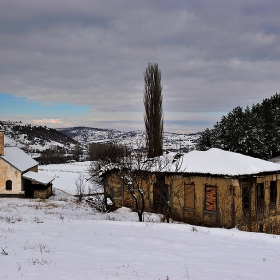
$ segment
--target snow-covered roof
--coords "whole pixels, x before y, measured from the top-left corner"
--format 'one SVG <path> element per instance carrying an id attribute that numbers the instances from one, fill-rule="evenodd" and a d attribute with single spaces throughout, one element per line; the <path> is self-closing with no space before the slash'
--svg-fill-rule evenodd
<path id="1" fill-rule="evenodd" d="M 28 171 L 22 175 L 23 178 L 35 181 L 41 184 L 47 185 L 55 179 L 54 177 L 51 177 L 43 173 L 39 173 L 31 171 Z"/>
<path id="2" fill-rule="evenodd" d="M 121 165 L 116 163 L 110 163 L 104 166 L 100 169 L 98 174 L 100 177 L 107 172 L 115 169 L 121 169 Z"/>
<path id="3" fill-rule="evenodd" d="M 31 158 L 30 156 L 20 149 L 16 147 L 4 147 L 4 156 L 0 156 L 0 158 L 4 159 L 5 161 L 9 163 L 21 172 L 23 172 L 39 164 L 38 163 L 38 162 Z"/>
<path id="4" fill-rule="evenodd" d="M 217 148 L 213 148 L 206 151 L 197 151 L 195 150 L 188 153 L 181 154 L 175 153 L 169 153 L 153 159 L 147 159 L 139 164 L 132 164 L 126 167 L 135 170 L 144 170 L 150 172 L 179 173 L 219 175 L 226 176 L 232 176 L 251 175 L 272 172 L 280 172 L 280 164 L 271 162 L 237 153 L 223 150 Z M 115 169 L 122 169 L 122 166 L 117 164 L 108 164 L 100 170 L 99 176 L 102 176 L 109 171 Z"/>
<path id="5" fill-rule="evenodd" d="M 193 151 L 182 155 L 178 160 L 171 163 L 165 167 L 162 171 L 169 172 L 209 174 L 216 175 L 226 175 L 231 176 L 246 175 L 250 175 L 268 172 L 276 172 L 280 171 L 280 164 L 266 161 L 261 159 L 255 158 L 237 153 L 223 150 L 217 148 L 213 148 L 206 151 Z"/>

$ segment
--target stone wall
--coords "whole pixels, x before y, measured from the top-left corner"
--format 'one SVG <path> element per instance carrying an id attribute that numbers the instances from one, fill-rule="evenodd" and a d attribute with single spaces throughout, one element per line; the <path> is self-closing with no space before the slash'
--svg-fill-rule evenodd
<path id="1" fill-rule="evenodd" d="M 49 185 L 45 187 L 47 188 L 34 189 L 34 198 L 46 199 L 50 197 L 52 194 L 52 186 L 50 183 Z"/>
<path id="2" fill-rule="evenodd" d="M 268 232 L 268 226 L 272 226 L 271 218 L 280 222 L 280 180 L 276 174 L 268 174 L 260 176 L 250 176 L 237 178 L 233 178 L 222 176 L 197 176 L 186 174 L 165 174 L 164 186 L 168 185 L 168 200 L 167 204 L 170 209 L 169 213 L 174 220 L 181 221 L 197 225 L 232 228 L 237 225 L 248 227 L 250 231 L 261 231 Z M 123 184 L 117 171 L 112 171 L 106 174 L 105 181 L 105 195 L 113 199 L 115 208 L 125 206 L 136 210 L 134 201 L 128 189 Z M 145 211 L 150 212 L 159 212 L 155 208 L 155 190 L 156 176 L 150 173 L 148 177 L 144 179 L 142 178 L 140 183 L 145 199 Z M 263 208 L 257 210 L 258 198 L 257 188 L 259 183 L 263 184 L 263 190 L 261 194 L 263 197 Z M 273 185 L 276 186 L 275 196 L 274 200 L 272 192 Z M 249 192 L 246 199 L 244 190 L 248 187 Z M 135 193 L 140 202 L 140 198 L 136 189 Z"/>

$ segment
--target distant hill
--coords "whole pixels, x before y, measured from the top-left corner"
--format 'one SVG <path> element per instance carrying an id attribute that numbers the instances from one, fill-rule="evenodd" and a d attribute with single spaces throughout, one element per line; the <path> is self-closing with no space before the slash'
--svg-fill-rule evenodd
<path id="1" fill-rule="evenodd" d="M 121 137 L 124 133 L 120 131 L 112 129 L 103 129 L 99 128 L 85 127 L 82 126 L 80 127 L 60 128 L 56 129 L 60 132 L 83 144 L 87 144 L 93 142 L 110 140 L 111 141 L 114 139 Z"/>
<path id="2" fill-rule="evenodd" d="M 17 146 L 25 150 L 33 150 L 33 152 L 39 152 L 47 149 L 52 146 L 68 147 L 73 146 L 79 144 L 77 141 L 66 135 L 56 130 L 51 128 L 22 123 L 20 122 L 4 121 L 0 121 L 0 128 L 4 129 L 5 133 L 5 145 L 12 146 Z"/>
<path id="3" fill-rule="evenodd" d="M 145 133 L 139 130 L 127 132 L 124 132 L 112 129 L 104 129 L 88 127 L 72 127 L 70 128 L 63 128 L 57 129 L 61 132 L 79 142 L 82 144 L 87 144 L 95 142 L 114 142 L 129 146 L 135 149 L 145 147 Z M 164 150 L 176 150 L 187 151 L 194 148 L 200 135 L 199 133 L 195 134 L 183 134 L 164 132 Z"/>
<path id="4" fill-rule="evenodd" d="M 39 153 L 54 146 L 58 146 L 64 149 L 65 151 L 70 150 L 76 145 L 83 145 L 85 146 L 90 143 L 103 142 L 115 142 L 136 149 L 145 147 L 145 133 L 139 130 L 127 132 L 124 132 L 113 129 L 107 129 L 87 127 L 77 127 L 54 129 L 46 127 L 10 121 L 0 121 L 0 128 L 4 129 L 5 133 L 5 146 L 16 146 L 21 148 L 30 153 Z M 164 132 L 164 150 L 185 152 L 194 149 L 200 134 L 183 134 Z"/>

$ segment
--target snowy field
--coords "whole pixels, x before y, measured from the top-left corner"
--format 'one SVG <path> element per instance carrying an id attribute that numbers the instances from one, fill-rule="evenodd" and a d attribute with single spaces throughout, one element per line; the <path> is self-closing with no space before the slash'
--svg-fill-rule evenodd
<path id="1" fill-rule="evenodd" d="M 54 195 L 49 200 L 5 198 L 1 198 L 0 211 L 0 279 L 153 279 L 157 280 L 176 279 L 279 279 L 280 236 L 257 233 L 242 232 L 235 229 L 228 230 L 224 229 L 199 227 L 186 224 L 172 224 L 160 223 L 157 215 L 146 213 L 144 223 L 137 222 L 137 215 L 124 207 L 113 213 L 98 213 L 85 202 L 77 203 L 77 199 L 54 188 Z M 64 169 L 63 165 L 56 165 L 57 171 L 53 165 L 44 167 L 44 172 L 48 170 L 48 174 L 58 176 L 61 190 L 70 188 L 70 173 L 76 174 L 73 178 L 84 170 L 81 164 L 72 164 Z M 67 182 L 68 186 L 62 186 L 63 182 Z"/>
<path id="2" fill-rule="evenodd" d="M 87 180 L 89 177 L 88 170 L 90 166 L 90 161 L 85 162 L 79 162 L 63 164 L 59 164 L 41 165 L 39 167 L 39 172 L 45 173 L 45 174 L 56 178 L 53 182 L 53 187 L 74 195 L 76 194 L 76 187 L 75 182 L 81 173 Z M 94 188 L 98 191 L 99 186 L 95 185 L 93 187 L 92 183 L 85 182 L 86 186 L 86 192 L 88 191 L 88 187 Z"/>

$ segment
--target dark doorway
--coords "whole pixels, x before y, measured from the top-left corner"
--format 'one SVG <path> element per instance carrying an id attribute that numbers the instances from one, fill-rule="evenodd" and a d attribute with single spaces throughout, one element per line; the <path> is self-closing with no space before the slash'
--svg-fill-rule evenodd
<path id="1" fill-rule="evenodd" d="M 250 211 L 250 187 L 248 186 L 243 186 L 242 193 L 243 210 L 243 211 L 248 212 Z"/>
<path id="2" fill-rule="evenodd" d="M 165 176 L 161 174 L 157 174 L 159 175 L 156 175 L 156 182 L 153 187 L 153 198 L 154 210 L 157 212 L 163 213 L 166 211 L 168 204 L 168 185 L 165 184 Z"/>
<path id="3" fill-rule="evenodd" d="M 271 181 L 270 184 L 270 207 L 274 207 L 276 206 L 277 194 L 277 186 L 276 181 Z"/>
<path id="4" fill-rule="evenodd" d="M 25 196 L 27 198 L 34 198 L 34 189 L 33 185 L 32 185 L 30 180 L 24 179 L 23 184 L 24 182 Z"/>
<path id="5" fill-rule="evenodd" d="M 257 186 L 257 210 L 262 213 L 264 212 L 265 203 L 264 202 L 264 183 L 258 183 Z"/>

